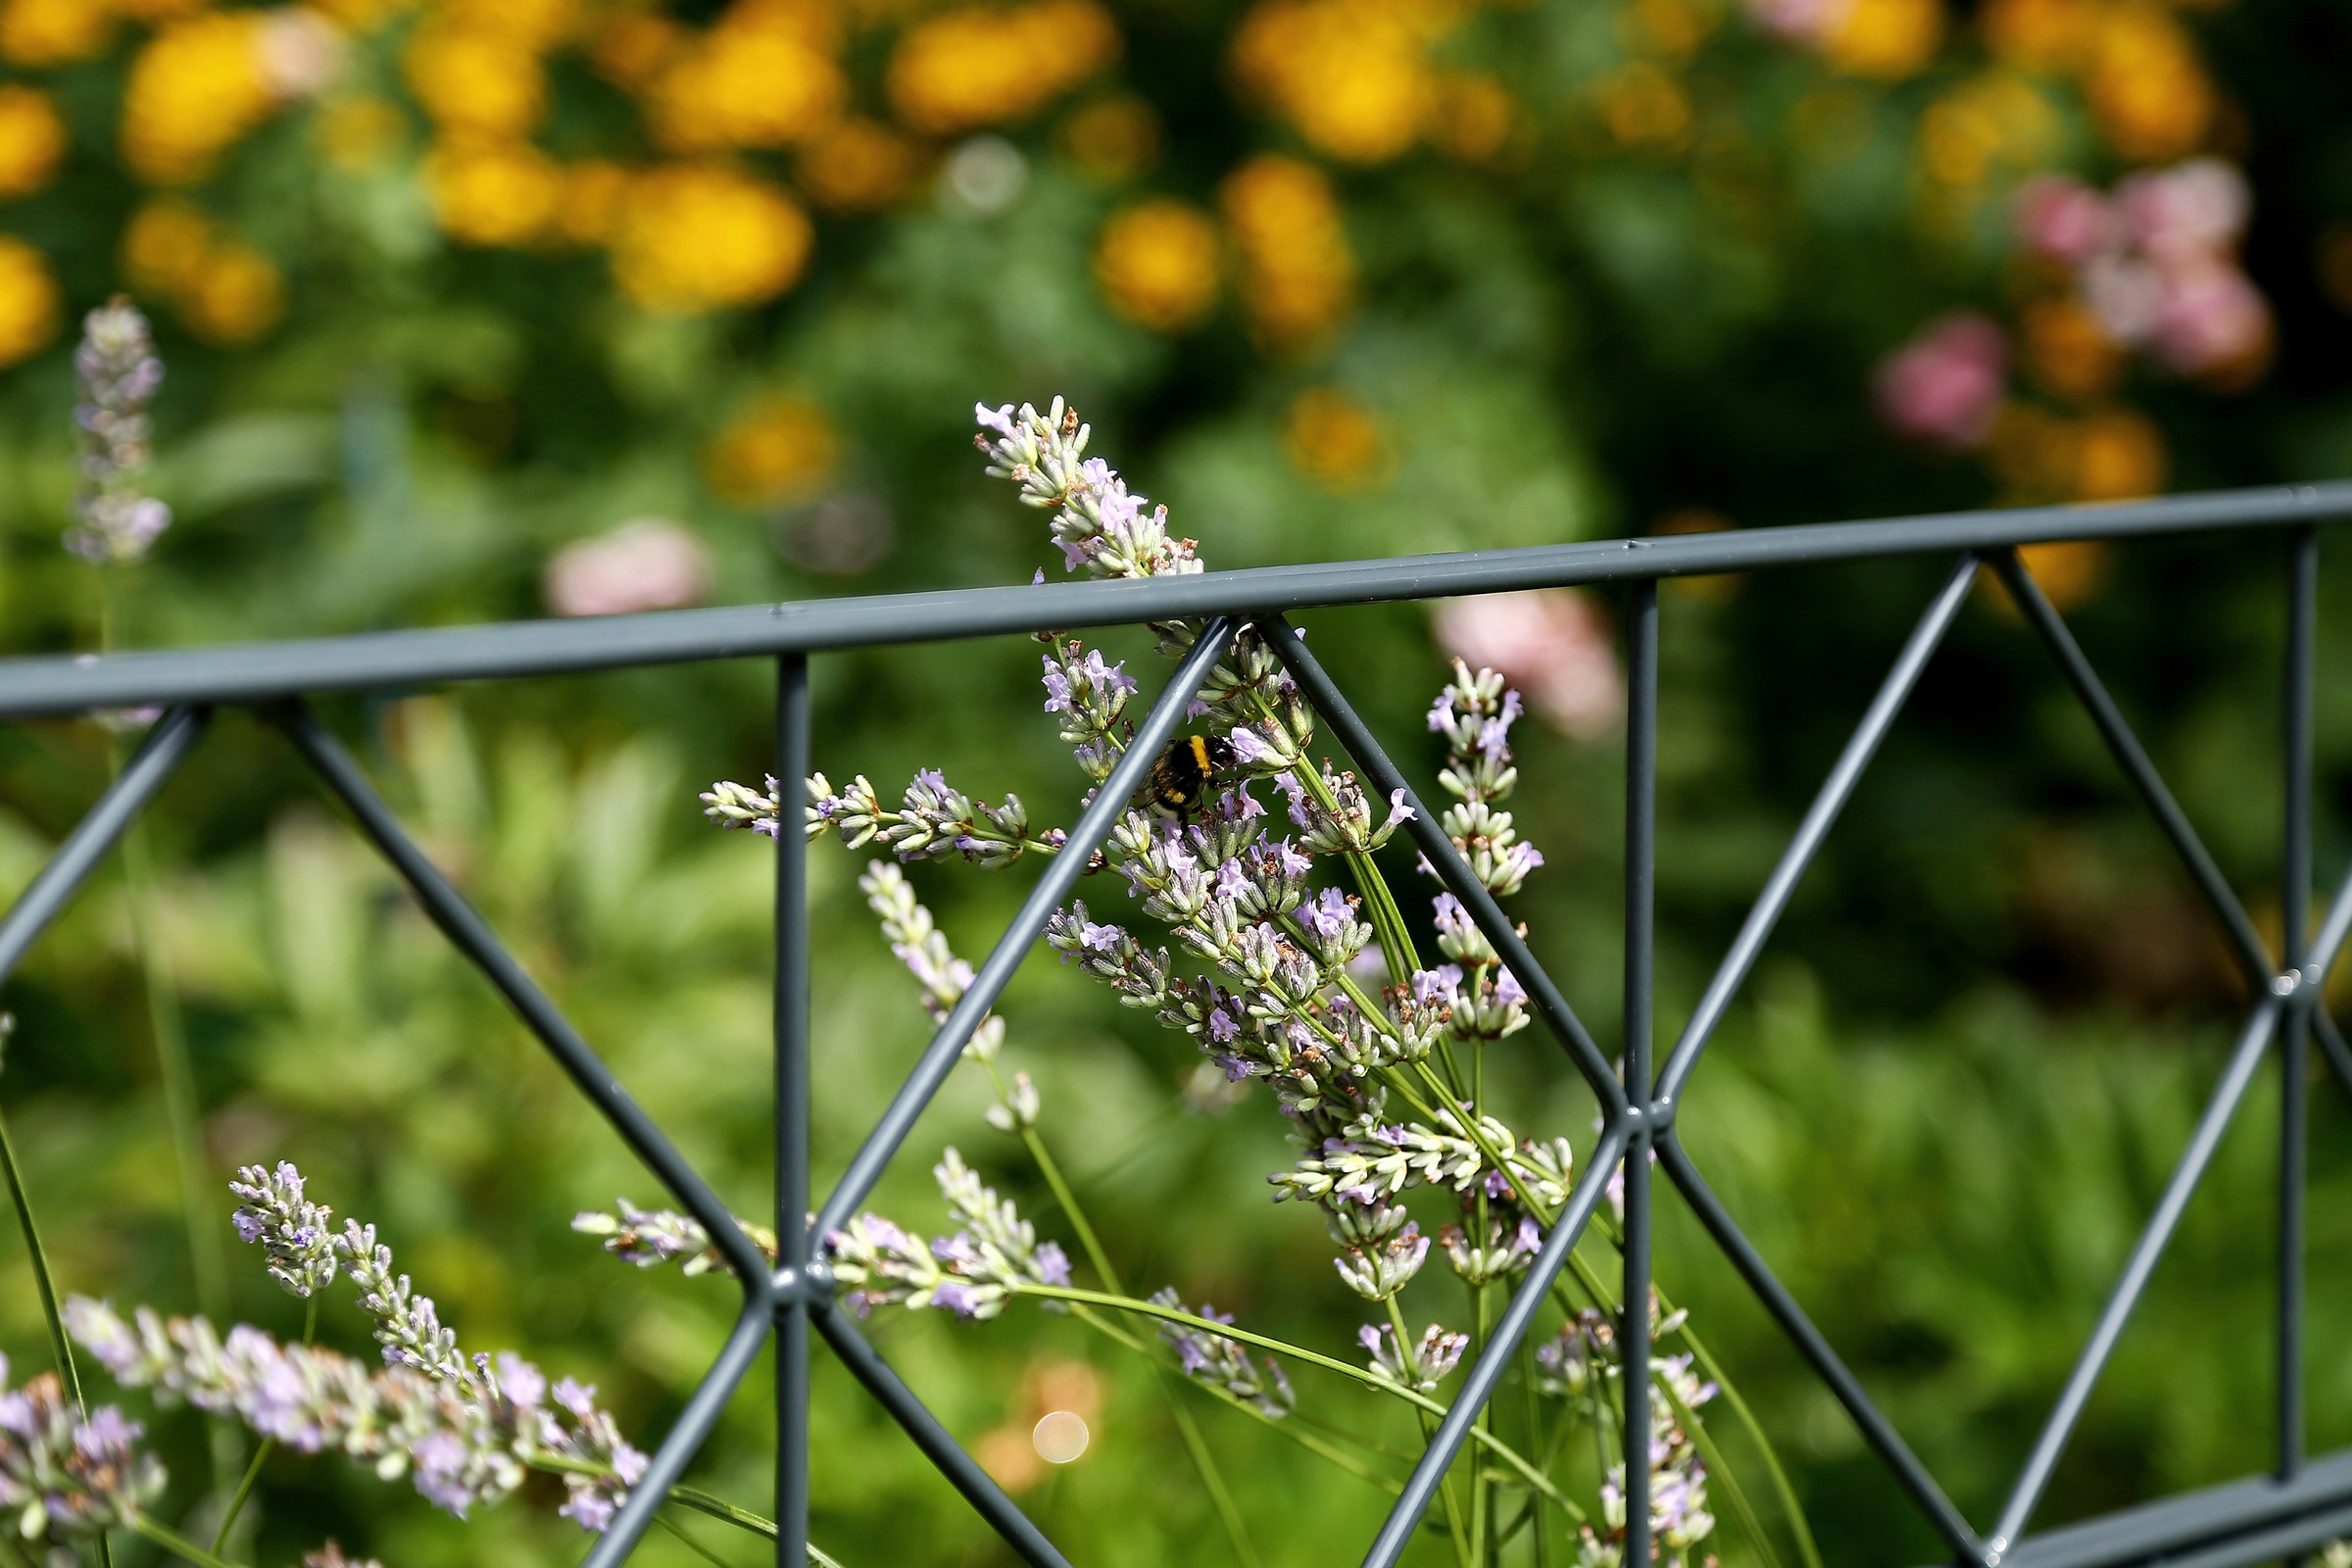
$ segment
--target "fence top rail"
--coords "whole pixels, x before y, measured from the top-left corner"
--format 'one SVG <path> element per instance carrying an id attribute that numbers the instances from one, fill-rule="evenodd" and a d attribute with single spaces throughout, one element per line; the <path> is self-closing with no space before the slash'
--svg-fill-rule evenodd
<path id="1" fill-rule="evenodd" d="M 665 663 L 833 650 L 1464 595 L 2048 543 L 2283 526 L 2352 518 L 2352 480 L 2323 484 L 2197 494 L 2126 504 L 2026 508 L 1224 571 L 1147 579 L 1067 581 L 585 618 L 394 631 L 211 648 L 0 660 L 0 716 L 30 716 L 147 705 L 251 704 L 336 691 L 408 689 L 452 682 L 587 672 Z"/>

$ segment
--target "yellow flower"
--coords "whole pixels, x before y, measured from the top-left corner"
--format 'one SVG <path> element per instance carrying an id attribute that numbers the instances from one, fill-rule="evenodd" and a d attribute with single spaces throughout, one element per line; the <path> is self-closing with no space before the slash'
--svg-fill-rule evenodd
<path id="1" fill-rule="evenodd" d="M 1157 161 L 1163 138 L 1159 117 L 1150 104 L 1134 94 L 1121 93 L 1093 100 L 1073 110 L 1059 128 L 1057 140 L 1063 153 L 1080 169 L 1102 180 L 1116 182 L 1134 178 L 1146 172 Z"/>
<path id="2" fill-rule="evenodd" d="M 841 120 L 814 137 L 802 150 L 794 166 L 798 182 L 817 206 L 838 212 L 876 211 L 898 200 L 920 171 L 924 153 L 918 146 L 882 124 L 860 117 Z"/>
<path id="3" fill-rule="evenodd" d="M 564 241 L 576 245 L 595 245 L 609 242 L 625 208 L 631 176 L 627 170 L 610 161 L 591 159 L 573 163 L 564 171 L 562 192 L 554 220 L 554 230 Z"/>
<path id="4" fill-rule="evenodd" d="M 510 33 L 474 26 L 456 26 L 436 20 L 419 26 L 410 41 L 405 59 L 406 74 L 420 105 L 443 128 L 490 139 L 514 139 L 526 135 L 539 122 L 545 107 L 545 87 L 541 64 L 527 41 Z"/>
<path id="5" fill-rule="evenodd" d="M 361 174 L 380 167 L 406 142 L 409 128 L 406 118 L 395 104 L 380 97 L 364 94 L 338 100 L 326 106 L 317 122 L 316 132 L 326 159 L 339 169 Z"/>
<path id="6" fill-rule="evenodd" d="M 1657 54 L 1676 62 L 1687 60 L 1713 30 L 1719 18 L 1711 7 L 1691 4 L 1690 0 L 1634 0 L 1620 20 L 1619 38 L 1629 49 Z"/>
<path id="7" fill-rule="evenodd" d="M 1522 119 L 1520 109 L 1507 90 L 1491 76 L 1457 73 L 1443 79 L 1427 133 L 1431 142 L 1462 163 L 1487 163 L 1502 152 Z"/>
<path id="8" fill-rule="evenodd" d="M 675 151 L 709 151 L 734 147 L 776 147 L 799 141 L 834 120 L 848 96 L 847 82 L 835 61 L 802 27 L 768 21 L 728 19 L 672 62 L 654 84 L 647 107 L 655 140 Z"/>
<path id="9" fill-rule="evenodd" d="M 1995 70 L 1966 80 L 1941 95 L 1922 117 L 1920 130 L 1922 162 L 1929 173 L 1945 184 L 1974 189 L 1997 173 L 2021 172 L 2041 166 L 2055 147 L 2059 131 L 2056 112 L 2043 96 L 2015 74 Z"/>
<path id="10" fill-rule="evenodd" d="M 528 143 L 453 141 L 436 146 L 425 162 L 424 176 L 435 214 L 443 230 L 461 243 L 481 246 L 521 246 L 538 238 L 554 217 L 564 189 L 564 177 L 551 159 Z"/>
<path id="11" fill-rule="evenodd" d="M 2048 73 L 2073 70 L 2086 55 L 2095 34 L 2096 0 L 1987 0 L 1979 13 L 1979 24 L 1991 52 L 2023 68 Z"/>
<path id="12" fill-rule="evenodd" d="M 544 52 L 565 39 L 571 32 L 577 20 L 578 0 L 435 0 L 435 15 L 460 28 L 494 34 L 534 52 Z"/>
<path id="13" fill-rule="evenodd" d="M 13 84 L 0 87 L 0 199 L 14 198 L 35 191 L 47 183 L 67 150 L 67 130 L 48 95 L 36 88 Z"/>
<path id="14" fill-rule="evenodd" d="M 1944 15 L 1940 0 L 1851 0 L 1825 41 L 1825 54 L 1832 63 L 1848 74 L 1884 80 L 1899 80 L 1914 74 L 1933 58 L 1943 37 Z"/>
<path id="15" fill-rule="evenodd" d="M 2020 360 L 2025 372 L 2039 385 L 2060 396 L 2081 401 L 2110 391 L 2122 373 L 2126 358 L 2123 350 L 2106 336 L 2095 318 L 2071 293 L 2038 298 L 2025 307 L 2020 319 Z"/>
<path id="16" fill-rule="evenodd" d="M 213 245 L 183 282 L 178 311 L 193 333 L 202 340 L 221 346 L 240 346 L 257 340 L 278 321 L 284 310 L 284 283 L 278 269 L 261 252 L 239 240 Z"/>
<path id="17" fill-rule="evenodd" d="M 1265 155 L 1248 161 L 1225 178 L 1219 202 L 1229 232 L 1242 263 L 1242 297 L 1254 335 L 1267 350 L 1279 353 L 1304 348 L 1326 335 L 1345 317 L 1352 302 L 1354 269 L 1336 199 L 1326 176 L 1311 165 L 1282 155 Z"/>
<path id="18" fill-rule="evenodd" d="M 1235 75 L 1245 88 L 1290 122 L 1318 149 L 1348 161 L 1370 164 L 1393 159 L 1413 146 L 1435 102 L 1436 84 L 1426 51 L 1456 20 L 1453 6 L 1401 0 L 1264 0 L 1245 18 L 1230 51 Z"/>
<path id="19" fill-rule="evenodd" d="M 2105 577 L 2112 548 L 2104 541 L 2070 541 L 2021 547 L 2017 555 L 2056 610 L 2069 612 L 2089 599 Z"/>
<path id="20" fill-rule="evenodd" d="M 59 291 L 41 253 L 12 237 L 0 235 L 0 367 L 20 362 L 43 346 L 55 332 L 60 305 Z"/>
<path id="21" fill-rule="evenodd" d="M 1387 447 L 1379 427 L 1367 410 L 1336 388 L 1322 387 L 1301 392 L 1291 404 L 1285 422 L 1285 450 L 1294 466 L 1319 485 L 1338 494 L 1361 488 L 1381 477 L 1388 465 Z"/>
<path id="22" fill-rule="evenodd" d="M 2163 486 L 2167 462 L 2162 440 L 2151 420 L 2130 410 L 2109 410 L 2086 417 L 2079 431 L 2073 498 L 2084 501 L 2110 501 L 2141 498 L 2154 494 Z"/>
<path id="23" fill-rule="evenodd" d="M 123 274 L 133 290 L 150 297 L 174 298 L 212 244 L 213 224 L 203 213 L 183 199 L 163 196 L 146 202 L 133 216 L 120 240 Z"/>
<path id="24" fill-rule="evenodd" d="M 1189 205 L 1166 198 L 1152 198 L 1121 210 L 1107 221 L 1094 257 L 1094 273 L 1115 311 L 1158 332 L 1177 332 L 1197 323 L 1214 304 L 1219 284 L 1219 245 L 1216 227 L 1207 215 Z"/>
<path id="25" fill-rule="evenodd" d="M 125 87 L 122 131 L 122 153 L 134 173 L 153 184 L 185 184 L 206 176 L 220 154 L 267 117 L 276 104 L 263 74 L 261 48 L 265 19 L 258 11 L 203 14 L 169 25 L 152 37 L 132 64 Z"/>
<path id="26" fill-rule="evenodd" d="M 412 0 L 303 0 L 306 5 L 322 13 L 352 31 L 369 31 L 409 6 Z M 192 6 L 200 6 L 205 0 L 186 0 Z"/>
<path id="27" fill-rule="evenodd" d="M 2097 30 L 2084 90 L 2098 127 L 2116 152 L 2132 161 L 2159 162 L 2191 153 L 2204 143 L 2215 114 L 2214 93 L 2187 35 L 2175 18 L 2148 5 L 2125 3 L 2107 12 Z"/>
<path id="28" fill-rule="evenodd" d="M 21 67 L 48 68 L 90 58 L 103 51 L 111 38 L 116 19 L 111 7 L 96 0 L 6 0 L 0 7 L 0 56 Z"/>
<path id="29" fill-rule="evenodd" d="M 1597 87 L 1600 116 L 1611 136 L 1623 145 L 1672 151 L 1689 144 L 1693 112 L 1688 95 L 1676 79 L 1649 62 L 1637 61 L 1628 64 L 1601 80 Z"/>
<path id="30" fill-rule="evenodd" d="M 208 0 L 104 0 L 101 4 L 94 0 L 93 9 L 111 9 L 122 17 L 149 26 L 185 16 L 204 8 Z"/>
<path id="31" fill-rule="evenodd" d="M 588 43 L 588 55 L 597 73 L 619 86 L 633 91 L 649 87 L 681 47 L 688 35 L 687 29 L 674 20 L 657 12 L 621 6 L 609 11 L 598 24 Z"/>
<path id="32" fill-rule="evenodd" d="M 893 52 L 887 71 L 887 95 L 902 121 L 921 132 L 947 134 L 1023 118 L 1096 74 L 1117 57 L 1121 40 L 1109 14 L 1093 0 L 1035 0 L 1030 5 L 961 9 L 929 18 L 906 32 Z"/>
<path id="33" fill-rule="evenodd" d="M 713 491 L 725 500 L 743 506 L 768 505 L 811 490 L 832 472 L 838 460 L 838 438 L 821 410 L 799 398 L 777 397 L 762 400 L 731 423 L 707 446 L 704 456 L 705 474 Z"/>
<path id="34" fill-rule="evenodd" d="M 807 217 L 783 192 L 739 171 L 719 166 L 672 165 L 650 172 L 636 182 L 613 241 L 613 269 L 622 286 L 637 302 L 653 309 L 683 312 L 758 303 L 783 293 L 798 280 L 807 263 L 813 236 Z"/>

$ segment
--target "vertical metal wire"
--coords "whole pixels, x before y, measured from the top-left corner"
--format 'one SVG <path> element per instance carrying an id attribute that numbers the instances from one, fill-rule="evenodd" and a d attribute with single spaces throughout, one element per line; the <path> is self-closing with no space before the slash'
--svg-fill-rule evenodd
<path id="1" fill-rule="evenodd" d="M 1650 1213 L 1652 946 L 1654 906 L 1655 767 L 1657 689 L 1657 589 L 1654 580 L 1635 585 L 1630 603 L 1625 861 L 1624 1080 L 1632 1106 L 1624 1161 L 1624 1314 L 1621 1336 L 1626 1563 L 1650 1563 L 1649 1370 Z"/>
<path id="2" fill-rule="evenodd" d="M 799 821 L 805 781 L 810 770 L 808 673 L 806 657 L 795 655 L 778 660 L 775 770 L 780 808 L 775 894 L 774 1060 L 776 1195 L 774 1222 L 779 1248 L 779 1304 L 775 1349 L 777 1568 L 804 1568 L 808 1509 L 809 1300 L 808 1217 L 809 1204 L 809 1100 L 807 839 Z"/>
<path id="3" fill-rule="evenodd" d="M 2297 971 L 2306 960 L 2311 898 L 2313 729 L 2318 545 L 2316 531 L 2307 525 L 2289 534 L 2289 597 L 2283 691 L 2284 791 L 2281 971 Z M 2306 1006 L 2289 1006 L 2280 1033 L 2281 1091 L 2278 1328 L 2278 1476 L 2290 1480 L 2302 1466 L 2304 1441 L 2303 1328 L 2306 1167 L 2310 1027 Z"/>

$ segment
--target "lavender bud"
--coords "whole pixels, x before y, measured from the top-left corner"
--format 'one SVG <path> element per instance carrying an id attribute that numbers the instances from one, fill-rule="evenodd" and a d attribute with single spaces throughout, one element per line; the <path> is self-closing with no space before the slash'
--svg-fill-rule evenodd
<path id="1" fill-rule="evenodd" d="M 146 318 L 122 295 L 88 313 L 74 361 L 83 396 L 74 415 L 80 436 L 81 484 L 74 505 L 74 521 L 63 538 L 68 551 L 95 564 L 130 564 L 143 560 L 172 519 L 170 508 L 140 492 L 135 483 L 149 465 L 150 405 L 165 375 Z"/>
<path id="2" fill-rule="evenodd" d="M 303 1196 L 304 1179 L 293 1163 L 280 1161 L 273 1172 L 258 1164 L 242 1168 L 228 1190 L 243 1200 L 231 1216 L 240 1239 L 263 1247 L 270 1277 L 291 1295 L 305 1298 L 335 1281 L 339 1271 L 328 1206 L 308 1201 Z"/>

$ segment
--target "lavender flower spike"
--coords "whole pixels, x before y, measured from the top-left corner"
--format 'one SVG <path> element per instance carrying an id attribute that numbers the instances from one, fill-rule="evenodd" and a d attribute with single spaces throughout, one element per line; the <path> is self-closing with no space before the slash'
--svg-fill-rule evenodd
<path id="1" fill-rule="evenodd" d="M 711 1242 L 702 1224 L 688 1215 L 668 1209 L 644 1210 L 621 1198 L 616 1200 L 617 1214 L 594 1209 L 578 1213 L 570 1224 L 573 1232 L 605 1238 L 604 1250 L 641 1268 L 658 1266 L 684 1257 L 682 1273 L 692 1276 L 728 1266 L 724 1256 Z M 780 1255 L 774 1231 L 738 1218 L 735 1222 L 772 1262 Z"/>
<path id="2" fill-rule="evenodd" d="M 334 1240 L 345 1270 L 361 1292 L 363 1308 L 378 1320 L 375 1336 L 389 1364 L 411 1366 L 437 1380 L 466 1378 L 467 1368 L 453 1332 L 440 1324 L 432 1298 L 414 1295 L 409 1276 L 392 1274 L 393 1255 L 388 1248 L 377 1244 L 375 1228 L 348 1220 L 345 1232 Z"/>
<path id="3" fill-rule="evenodd" d="M 74 523 L 63 536 L 67 550 L 96 564 L 132 564 L 142 561 L 172 519 L 169 507 L 138 490 L 136 482 L 148 465 L 150 428 L 148 407 L 163 381 L 164 371 L 146 318 L 123 296 L 88 313 L 74 361 L 84 398 L 74 412 L 80 434 L 81 485 L 74 502 Z"/>
<path id="4" fill-rule="evenodd" d="M 167 1477 L 157 1460 L 135 1447 L 142 1429 L 110 1404 L 80 1418 L 53 1372 L 37 1376 L 20 1390 L 7 1391 L 7 1359 L 0 1356 L 0 1506 L 13 1511 L 16 1534 L 27 1542 L 52 1535 L 65 1540 L 88 1540 L 127 1523 L 162 1492 Z"/>
<path id="5" fill-rule="evenodd" d="M 328 1206 L 308 1201 L 303 1196 L 304 1178 L 292 1162 L 280 1161 L 273 1172 L 258 1165 L 241 1168 L 228 1190 L 242 1201 L 231 1217 L 241 1240 L 262 1245 L 270 1278 L 294 1297 L 307 1298 L 335 1280 L 339 1271 Z"/>

